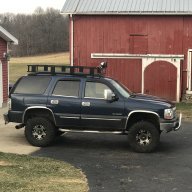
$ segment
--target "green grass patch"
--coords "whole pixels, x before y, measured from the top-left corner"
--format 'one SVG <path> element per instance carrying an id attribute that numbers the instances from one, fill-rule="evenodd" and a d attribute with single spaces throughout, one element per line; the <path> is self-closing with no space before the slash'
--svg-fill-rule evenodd
<path id="1" fill-rule="evenodd" d="M 9 67 L 10 73 L 10 82 L 13 83 L 20 77 L 26 74 L 27 74 L 27 65 L 32 64 L 30 65 L 37 64 L 43 64 L 60 65 L 69 65 L 69 54 L 68 52 L 64 52 L 62 53 L 50 54 L 37 56 L 23 57 L 15 58 L 11 58 Z"/>
<path id="2" fill-rule="evenodd" d="M 176 106 L 178 110 L 192 110 L 192 103 L 188 103 L 180 102 L 182 103 L 177 103 Z"/>
<path id="3" fill-rule="evenodd" d="M 88 190 L 87 180 L 81 171 L 66 163 L 59 161 L 53 160 L 48 158 L 34 157 L 23 155 L 19 155 L 0 153 L 0 191 L 3 192 L 11 191 L 18 192 L 64 192 L 62 191 L 68 192 L 72 192 L 76 191 L 81 192 L 87 192 Z"/>
<path id="4" fill-rule="evenodd" d="M 183 114 L 183 118 L 186 120 L 190 120 L 191 122 L 192 118 L 192 103 L 188 103 L 180 102 L 182 103 L 177 103 L 176 105 L 178 113 L 182 113 Z"/>

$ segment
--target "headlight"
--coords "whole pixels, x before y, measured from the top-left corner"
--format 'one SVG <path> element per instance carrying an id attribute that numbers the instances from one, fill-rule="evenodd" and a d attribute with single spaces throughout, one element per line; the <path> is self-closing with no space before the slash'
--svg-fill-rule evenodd
<path id="1" fill-rule="evenodd" d="M 169 120 L 174 118 L 174 109 L 170 108 L 172 109 L 165 109 L 164 112 L 164 117 L 165 119 L 169 119 Z"/>

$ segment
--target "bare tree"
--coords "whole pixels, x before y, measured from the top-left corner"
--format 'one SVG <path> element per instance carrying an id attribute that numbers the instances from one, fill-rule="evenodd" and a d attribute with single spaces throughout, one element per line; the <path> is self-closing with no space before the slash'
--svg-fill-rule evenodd
<path id="1" fill-rule="evenodd" d="M 64 16 L 60 14 L 59 10 L 57 10 L 50 8 L 44 11 L 41 7 L 38 7 L 32 15 L 18 14 L 17 15 L 8 13 L 0 15 L 0 25 L 7 29 L 10 32 L 19 40 L 19 46 L 12 46 L 12 55 L 17 56 L 24 56 L 41 54 L 57 52 L 68 51 L 69 47 L 69 40 L 68 17 L 64 17 Z"/>

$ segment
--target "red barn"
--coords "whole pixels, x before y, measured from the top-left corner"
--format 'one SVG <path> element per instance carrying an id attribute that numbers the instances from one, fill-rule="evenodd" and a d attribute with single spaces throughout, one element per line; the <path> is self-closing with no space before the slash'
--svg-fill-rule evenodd
<path id="1" fill-rule="evenodd" d="M 100 61 L 108 61 L 108 75 L 120 80 L 124 84 L 132 91 L 154 95 L 169 99 L 173 101 L 179 101 L 184 94 L 192 95 L 191 63 L 192 63 L 192 0 L 99 0 L 66 0 L 61 13 L 70 15 L 70 59 L 71 65 L 90 65 L 97 66 Z"/>
<path id="2" fill-rule="evenodd" d="M 8 62 L 9 58 L 8 47 L 8 43 L 18 44 L 18 40 L 14 37 L 7 31 L 2 27 L 0 25 L 0 107 L 2 107 L 4 103 L 5 104 L 6 104 L 8 99 L 8 94 L 9 72 L 9 67 Z"/>

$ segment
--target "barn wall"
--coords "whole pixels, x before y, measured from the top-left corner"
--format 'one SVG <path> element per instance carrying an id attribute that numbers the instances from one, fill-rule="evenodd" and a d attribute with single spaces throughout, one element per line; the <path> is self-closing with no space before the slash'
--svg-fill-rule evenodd
<path id="1" fill-rule="evenodd" d="M 3 57 L 3 53 L 6 52 L 7 52 L 7 42 L 1 38 L 0 39 L 0 59 L 2 63 L 2 67 L 3 81 L 3 103 L 6 103 L 8 98 L 8 64 L 7 59 L 6 61 Z"/>
<path id="2" fill-rule="evenodd" d="M 122 53 L 145 54 L 184 54 L 185 58 L 182 64 L 181 75 L 182 73 L 182 92 L 185 92 L 186 88 L 187 51 L 192 47 L 192 16 L 74 16 L 74 65 L 97 65 L 102 60 L 91 59 L 91 53 Z M 109 72 L 108 74 L 118 78 L 132 90 L 136 92 L 141 92 L 141 60 L 129 60 L 117 59 L 115 60 L 109 60 Z"/>

